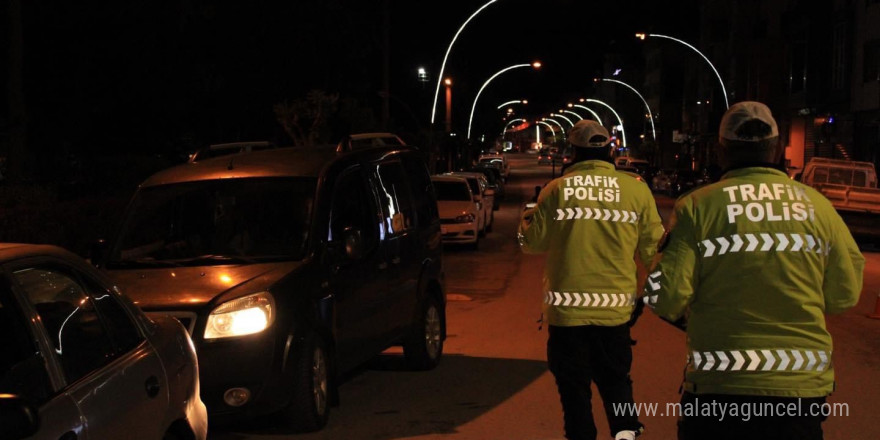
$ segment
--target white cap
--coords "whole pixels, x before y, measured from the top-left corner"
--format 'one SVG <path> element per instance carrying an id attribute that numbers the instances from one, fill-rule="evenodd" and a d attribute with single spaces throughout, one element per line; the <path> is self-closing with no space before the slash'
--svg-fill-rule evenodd
<path id="1" fill-rule="evenodd" d="M 743 101 L 735 104 L 728 109 L 722 118 L 720 125 L 719 134 L 720 139 L 736 141 L 755 142 L 779 136 L 777 125 L 770 110 L 765 104 L 754 101 Z M 765 130 L 752 131 L 748 134 L 742 130 L 744 124 L 753 120 L 761 121 L 767 126 Z"/>
<path id="2" fill-rule="evenodd" d="M 576 147 L 587 147 L 589 148 L 604 147 L 608 145 L 610 136 L 607 130 L 596 121 L 587 119 L 582 119 L 577 122 L 570 131 L 568 135 L 568 139 L 569 143 Z"/>

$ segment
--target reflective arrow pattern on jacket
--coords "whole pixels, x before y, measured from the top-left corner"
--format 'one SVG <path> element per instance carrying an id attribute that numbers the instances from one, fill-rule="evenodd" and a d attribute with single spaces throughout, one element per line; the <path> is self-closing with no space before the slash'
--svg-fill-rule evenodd
<path id="1" fill-rule="evenodd" d="M 733 234 L 729 236 L 723 236 L 712 239 L 705 239 L 700 242 L 700 246 L 703 252 L 703 257 L 711 257 L 728 253 L 745 252 L 753 252 L 757 251 L 764 252 L 772 251 L 781 252 L 807 252 L 828 255 L 831 249 L 830 243 L 824 242 L 821 238 L 817 238 L 810 234 L 787 233 L 746 233 L 744 234 Z"/>
<path id="2" fill-rule="evenodd" d="M 566 292 L 556 292 L 548 291 L 545 296 L 545 303 L 549 305 L 558 306 L 585 307 L 626 307 L 634 305 L 635 294 L 614 293 L 588 293 Z"/>
<path id="3" fill-rule="evenodd" d="M 557 221 L 564 220 L 596 220 L 617 222 L 630 223 L 635 224 L 638 220 L 638 213 L 631 211 L 612 209 L 588 208 L 572 207 L 574 208 L 557 208 Z"/>
<path id="4" fill-rule="evenodd" d="M 739 350 L 692 352 L 689 361 L 694 369 L 704 371 L 824 371 L 830 362 L 831 352 L 819 350 L 765 349 L 759 350 Z"/>

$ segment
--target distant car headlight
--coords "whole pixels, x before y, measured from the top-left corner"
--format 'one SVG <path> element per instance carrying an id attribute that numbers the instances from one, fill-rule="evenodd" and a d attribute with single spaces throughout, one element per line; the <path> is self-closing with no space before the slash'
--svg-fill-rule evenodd
<path id="1" fill-rule="evenodd" d="M 234 337 L 258 333 L 269 327 L 274 319 L 274 300 L 269 292 L 262 292 L 226 302 L 214 309 L 209 315 L 204 337 L 210 339 Z"/>
<path id="2" fill-rule="evenodd" d="M 470 223 L 474 222 L 475 218 L 476 218 L 474 214 L 464 214 L 466 215 L 461 215 L 456 217 L 455 220 L 456 223 Z"/>

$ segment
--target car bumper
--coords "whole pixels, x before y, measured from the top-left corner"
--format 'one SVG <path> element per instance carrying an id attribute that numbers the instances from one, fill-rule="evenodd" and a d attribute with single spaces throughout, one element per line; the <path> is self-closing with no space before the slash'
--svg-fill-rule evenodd
<path id="1" fill-rule="evenodd" d="M 282 370 L 282 351 L 271 332 L 227 340 L 199 341 L 196 347 L 198 351 L 202 399 L 208 410 L 210 421 L 238 421 L 278 411 L 287 404 L 289 395 Z M 227 391 L 234 388 L 244 388 L 251 394 L 247 402 L 240 406 L 232 406 L 225 402 L 224 395 Z"/>
<path id="2" fill-rule="evenodd" d="M 476 223 L 445 223 L 441 225 L 442 238 L 443 242 L 452 243 L 472 243 L 477 241 L 478 237 Z"/>

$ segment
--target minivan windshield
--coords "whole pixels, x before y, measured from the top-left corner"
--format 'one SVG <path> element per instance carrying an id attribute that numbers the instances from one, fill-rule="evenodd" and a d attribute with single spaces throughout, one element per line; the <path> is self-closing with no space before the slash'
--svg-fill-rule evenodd
<path id="1" fill-rule="evenodd" d="M 198 181 L 141 188 L 136 194 L 126 213 L 122 229 L 113 247 L 107 266 L 111 268 L 132 267 L 157 267 L 243 264 L 267 261 L 300 259 L 304 256 L 316 183 L 314 178 L 276 178 L 245 178 Z"/>

